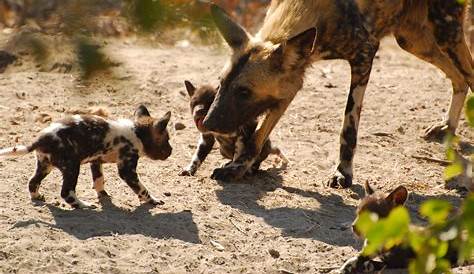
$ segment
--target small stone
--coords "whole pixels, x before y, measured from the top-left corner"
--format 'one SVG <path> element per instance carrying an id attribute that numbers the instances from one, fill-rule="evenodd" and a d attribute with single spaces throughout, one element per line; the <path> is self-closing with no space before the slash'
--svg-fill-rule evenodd
<path id="1" fill-rule="evenodd" d="M 172 196 L 171 195 L 171 193 L 169 192 L 165 192 L 164 195 L 168 197 Z"/>
<path id="2" fill-rule="evenodd" d="M 268 251 L 270 255 L 274 258 L 275 258 L 275 259 L 280 257 L 280 254 L 277 250 L 273 249 L 269 249 Z"/>
<path id="3" fill-rule="evenodd" d="M 175 124 L 175 130 L 182 130 L 186 128 L 186 127 L 183 123 L 177 122 Z"/>

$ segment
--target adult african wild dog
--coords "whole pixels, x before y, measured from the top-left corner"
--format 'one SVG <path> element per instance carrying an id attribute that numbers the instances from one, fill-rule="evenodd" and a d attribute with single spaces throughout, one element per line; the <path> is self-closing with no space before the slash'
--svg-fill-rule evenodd
<path id="1" fill-rule="evenodd" d="M 63 178 L 63 183 L 61 191 L 61 196 L 67 203 L 76 208 L 91 207 L 88 204 L 78 199 L 75 192 L 81 164 L 90 163 L 93 180 L 93 187 L 96 191 L 99 198 L 108 197 L 107 193 L 104 189 L 104 179 L 102 169 L 102 163 L 117 163 L 119 175 L 138 196 L 140 200 L 156 205 L 164 203 L 151 195 L 145 186 L 140 183 L 136 170 L 139 157 L 146 156 L 154 160 L 164 160 L 170 156 L 172 149 L 169 143 L 169 135 L 166 128 L 172 114 L 169 112 L 159 119 L 152 118 L 146 107 L 142 105 L 135 110 L 135 120 L 122 119 L 114 120 L 95 115 L 75 115 L 53 123 L 42 131 L 39 137 L 30 146 L 17 146 L 0 150 L 0 157 L 11 156 L 19 156 L 35 151 L 36 155 L 36 170 L 29 182 L 29 191 L 32 199 L 44 201 L 44 196 L 39 193 L 40 182 L 51 172 L 53 166 L 61 171 Z"/>
<path id="2" fill-rule="evenodd" d="M 217 139 L 221 155 L 230 160 L 235 159 L 237 163 L 239 158 L 248 158 L 245 154 L 253 151 L 254 142 L 253 139 L 255 130 L 257 126 L 257 120 L 255 119 L 249 121 L 236 132 L 231 134 L 223 135 L 208 132 L 202 127 L 202 123 L 215 97 L 217 90 L 209 85 L 203 85 L 196 88 L 191 82 L 185 80 L 185 84 L 190 100 L 190 107 L 196 127 L 201 132 L 199 142 L 196 150 L 190 163 L 180 174 L 182 176 L 193 176 L 204 161 L 212 149 Z M 286 165 L 288 161 L 279 148 L 272 145 L 271 141 L 267 139 L 260 154 L 253 164 L 250 172 L 258 171 L 261 163 L 271 154 L 276 154 Z M 221 176 L 220 172 L 224 172 L 235 169 L 234 172 L 237 178 L 243 177 L 248 171 L 240 165 L 236 165 L 232 162 L 230 162 L 227 169 L 219 168 L 215 169 L 211 178 Z"/>
<path id="3" fill-rule="evenodd" d="M 374 256 L 365 256 L 361 254 L 347 260 L 341 268 L 339 273 L 347 274 L 352 273 L 373 273 L 384 269 L 407 268 L 410 261 L 415 258 L 415 252 L 408 246 L 396 245 L 387 250 L 380 250 L 378 254 Z M 408 192 L 406 188 L 401 185 L 388 194 L 376 193 L 367 182 L 365 188 L 366 195 L 361 201 L 358 207 L 356 220 L 354 221 L 353 230 L 355 234 L 360 235 L 356 225 L 357 220 L 362 212 L 369 212 L 376 215 L 379 218 L 386 218 L 392 210 L 399 206 L 403 206 L 408 198 Z M 452 266 L 456 264 L 459 256 L 455 240 L 448 240 L 448 249 L 443 258 L 448 260 Z M 446 231 L 450 230 L 447 227 Z"/>
<path id="4" fill-rule="evenodd" d="M 211 7 L 213 17 L 219 30 L 232 49 L 232 56 L 222 76 L 218 93 L 204 122 L 204 127 L 211 131 L 223 133 L 233 132 L 246 121 L 260 115 L 266 115 L 256 133 L 256 147 L 258 152 L 298 91 L 302 87 L 305 70 L 315 61 L 325 59 L 346 59 L 351 66 L 351 81 L 340 138 L 339 160 L 333 175 L 327 183 L 332 187 L 349 187 L 352 183 L 353 173 L 352 169 L 362 102 L 370 74 L 373 60 L 379 46 L 379 40 L 389 34 L 394 34 L 398 43 L 403 49 L 440 68 L 452 82 L 453 94 L 445 121 L 428 129 L 425 135 L 427 139 L 439 139 L 448 132 L 455 132 L 468 88 L 474 89 L 473 61 L 464 39 L 462 27 L 467 1 L 447 0 L 272 0 L 261 30 L 253 37 L 221 9 L 215 5 Z"/>

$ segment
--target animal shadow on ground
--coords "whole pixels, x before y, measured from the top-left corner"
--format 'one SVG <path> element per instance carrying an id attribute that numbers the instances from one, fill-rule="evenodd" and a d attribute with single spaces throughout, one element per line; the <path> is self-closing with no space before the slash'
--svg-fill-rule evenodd
<path id="1" fill-rule="evenodd" d="M 201 243 L 197 227 L 190 211 L 184 211 L 176 213 L 167 213 L 151 214 L 149 210 L 153 206 L 146 204 L 139 205 L 135 210 L 131 211 L 118 207 L 113 204 L 111 199 L 101 199 L 102 210 L 74 210 L 64 209 L 48 204 L 45 205 L 50 211 L 54 218 L 55 223 L 51 223 L 35 220 L 31 220 L 17 223 L 14 227 L 22 227 L 37 223 L 41 223 L 61 230 L 82 240 L 99 236 L 126 235 L 137 234 L 160 239 L 174 238 L 191 243 Z"/>
<path id="2" fill-rule="evenodd" d="M 418 225 L 424 226 L 428 224 L 426 219 L 422 217 L 419 213 L 420 206 L 425 202 L 429 200 L 441 200 L 449 202 L 452 206 L 454 210 L 452 214 L 455 214 L 459 208 L 460 210 L 463 199 L 463 196 L 445 194 L 437 195 L 422 195 L 414 192 L 410 192 L 408 199 L 405 205 L 409 210 L 411 219 L 413 224 Z"/>
<path id="3" fill-rule="evenodd" d="M 228 205 L 244 213 L 253 215 L 261 218 L 268 224 L 276 228 L 281 229 L 283 236 L 299 238 L 311 238 L 331 245 L 361 247 L 361 242 L 355 239 L 350 228 L 351 224 L 355 217 L 355 207 L 350 205 L 345 204 L 340 196 L 333 194 L 326 196 L 316 192 L 285 186 L 282 185 L 282 178 L 280 174 L 281 170 L 276 168 L 258 172 L 254 176 L 245 178 L 240 183 L 217 182 L 224 188 L 215 192 L 221 203 Z M 303 208 L 297 207 L 298 201 L 295 201 L 292 195 L 285 195 L 281 202 L 287 202 L 289 206 L 273 208 L 267 208 L 258 202 L 268 194 L 279 189 L 283 190 L 290 194 L 295 194 L 301 197 L 313 199 L 317 200 L 320 206 L 313 209 Z"/>

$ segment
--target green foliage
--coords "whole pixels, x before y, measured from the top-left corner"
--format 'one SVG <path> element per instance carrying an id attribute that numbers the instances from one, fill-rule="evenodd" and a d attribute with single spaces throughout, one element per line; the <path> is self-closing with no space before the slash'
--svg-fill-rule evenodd
<path id="1" fill-rule="evenodd" d="M 372 254 L 381 249 L 389 249 L 394 246 L 402 243 L 403 239 L 405 238 L 408 231 L 408 226 L 410 222 L 410 218 L 407 210 L 403 207 L 395 208 L 386 219 L 376 220 L 373 214 L 365 213 L 361 215 L 359 220 L 356 225 L 357 229 L 367 236 L 368 243 L 364 249 L 363 254 L 368 255 Z"/>
<path id="2" fill-rule="evenodd" d="M 473 127 L 474 127 L 474 96 L 472 96 L 467 100 L 466 105 L 465 112 L 467 120 L 468 120 L 470 126 Z"/>
<path id="3" fill-rule="evenodd" d="M 376 216 L 368 213 L 363 213 L 359 216 L 356 226 L 363 236 L 367 238 L 367 245 L 363 251 L 364 255 L 374 255 L 383 250 L 387 250 L 394 246 L 398 246 L 412 249 L 417 256 L 409 263 L 409 272 L 414 274 L 437 273 L 451 273 L 451 267 L 448 256 L 455 252 L 458 256 L 458 263 L 461 264 L 467 261 L 472 261 L 474 253 L 474 194 L 470 194 L 465 200 L 460 211 L 453 217 L 449 218 L 452 208 L 450 202 L 439 200 L 430 200 L 422 204 L 419 213 L 430 221 L 427 227 L 417 227 L 409 225 L 410 219 L 406 209 L 400 207 L 393 210 L 387 218 L 378 220 Z M 443 178 L 450 180 L 464 172 L 462 162 L 454 147 L 459 143 L 459 138 L 451 136 L 447 140 L 447 159 L 453 163 L 446 168 Z M 466 116 L 470 125 L 474 128 L 474 95 L 466 102 Z"/>
<path id="4" fill-rule="evenodd" d="M 443 224 L 448 216 L 450 212 L 451 208 L 451 206 L 449 202 L 440 200 L 430 200 L 421 205 L 420 212 L 422 216 L 427 217 L 430 222 L 430 224 L 436 225 Z"/>

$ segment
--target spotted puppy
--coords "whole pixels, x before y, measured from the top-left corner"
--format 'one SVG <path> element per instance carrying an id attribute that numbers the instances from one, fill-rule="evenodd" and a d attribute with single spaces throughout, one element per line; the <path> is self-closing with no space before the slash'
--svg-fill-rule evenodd
<path id="1" fill-rule="evenodd" d="M 74 208 L 85 208 L 91 206 L 76 197 L 76 186 L 81 164 L 90 163 L 93 180 L 93 187 L 96 191 L 99 198 L 109 196 L 104 189 L 104 180 L 102 168 L 102 163 L 117 163 L 119 175 L 133 190 L 138 196 L 140 200 L 155 205 L 163 203 L 150 194 L 145 186 L 140 183 L 136 170 L 139 157 L 146 156 L 154 160 L 165 160 L 171 155 L 172 149 L 169 143 L 169 136 L 166 128 L 171 116 L 170 112 L 166 113 L 162 118 L 158 119 L 153 118 L 145 106 L 140 105 L 135 112 L 134 121 L 127 119 L 112 120 L 96 115 L 75 115 L 53 123 L 42 131 L 39 137 L 30 146 L 17 146 L 0 150 L 0 156 L 19 156 L 35 151 L 36 155 L 36 170 L 29 182 L 29 192 L 33 200 L 44 200 L 44 196 L 39 193 L 40 182 L 51 172 L 53 166 L 61 171 L 63 178 L 61 197 Z"/>
<path id="2" fill-rule="evenodd" d="M 375 256 L 371 257 L 360 254 L 350 259 L 340 268 L 339 272 L 344 274 L 355 273 L 372 273 L 381 271 L 385 269 L 405 269 L 408 267 L 410 260 L 415 258 L 415 253 L 410 247 L 398 245 L 388 250 L 382 250 Z M 353 230 L 356 235 L 361 236 L 355 225 L 359 215 L 363 212 L 368 212 L 376 214 L 380 218 L 386 218 L 395 207 L 403 206 L 408 196 L 408 192 L 405 187 L 400 186 L 387 195 L 380 193 L 376 193 L 367 182 L 365 186 L 366 197 L 361 201 L 357 210 L 357 217 L 353 225 Z M 455 248 L 452 242 L 448 242 L 449 246 L 445 259 L 449 260 L 452 265 L 456 264 L 458 256 Z"/>
<path id="3" fill-rule="evenodd" d="M 274 154 L 280 157 L 286 165 L 288 161 L 279 148 L 272 146 L 270 140 L 267 140 L 263 149 L 256 160 L 247 157 L 249 152 L 254 148 L 252 139 L 257 125 L 256 119 L 250 121 L 233 133 L 224 135 L 206 131 L 203 125 L 203 121 L 216 95 L 216 89 L 208 85 L 204 85 L 197 88 L 189 81 L 185 81 L 185 85 L 190 98 L 190 107 L 196 127 L 201 133 L 198 145 L 195 153 L 190 163 L 180 174 L 182 176 L 190 176 L 194 175 L 211 150 L 216 140 L 218 141 L 220 148 L 221 155 L 232 161 L 225 165 L 226 168 L 235 166 L 234 173 L 227 176 L 221 172 L 228 170 L 220 168 L 214 170 L 212 178 L 219 180 L 234 179 L 243 177 L 246 173 L 247 168 L 243 169 L 239 168 L 241 163 L 252 166 L 250 172 L 253 172 L 259 169 L 261 162 L 265 160 L 270 154 Z"/>

